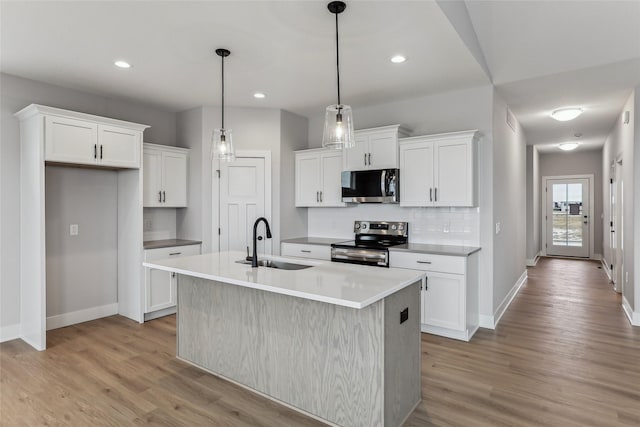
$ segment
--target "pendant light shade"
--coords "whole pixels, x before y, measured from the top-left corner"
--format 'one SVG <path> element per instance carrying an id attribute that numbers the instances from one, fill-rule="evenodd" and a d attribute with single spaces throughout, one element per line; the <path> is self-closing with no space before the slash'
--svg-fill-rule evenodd
<path id="1" fill-rule="evenodd" d="M 221 128 L 214 129 L 212 139 L 212 158 L 217 160 L 230 162 L 235 160 L 235 153 L 232 138 L 232 133 L 231 129 L 225 129 L 224 124 L 224 58 L 230 55 L 230 51 L 226 49 L 217 49 L 216 54 L 221 57 L 222 63 L 222 85 L 221 118 Z"/>
<path id="2" fill-rule="evenodd" d="M 346 7 L 345 3 L 341 1 L 334 1 L 329 3 L 327 7 L 331 13 L 335 14 L 336 26 L 336 59 L 337 81 L 337 104 L 331 105 L 326 108 L 322 146 L 326 148 L 339 149 L 353 147 L 355 143 L 352 111 L 350 106 L 341 103 L 340 92 L 339 48 L 338 15 L 344 11 Z"/>

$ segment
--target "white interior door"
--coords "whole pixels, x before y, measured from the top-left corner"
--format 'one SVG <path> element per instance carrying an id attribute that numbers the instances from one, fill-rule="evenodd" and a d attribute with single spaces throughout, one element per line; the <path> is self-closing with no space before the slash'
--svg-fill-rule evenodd
<path id="1" fill-rule="evenodd" d="M 585 178 L 576 178 L 572 179 L 548 179 L 546 189 L 547 198 L 546 205 L 547 251 L 548 255 L 579 257 L 589 258 L 590 242 L 590 221 L 589 214 L 590 210 L 589 189 L 589 180 Z"/>
<path id="2" fill-rule="evenodd" d="M 613 268 L 611 273 L 614 284 L 614 290 L 619 293 L 623 292 L 624 249 L 623 242 L 624 230 L 623 213 L 623 197 L 622 160 L 615 161 L 612 174 L 613 181 L 611 185 L 611 251 Z"/>
<path id="3" fill-rule="evenodd" d="M 267 216 L 267 220 L 271 220 L 265 209 L 266 186 L 270 184 L 270 177 L 266 177 L 265 158 L 245 157 L 237 157 L 234 162 L 222 162 L 220 168 L 220 251 L 238 250 L 245 252 L 247 247 L 252 251 L 252 242 L 253 226 L 256 219 L 262 216 Z M 258 252 L 264 254 L 272 254 L 272 248 L 271 239 L 266 239 L 264 224 L 260 224 L 258 228 L 258 236 L 263 237 L 258 242 Z"/>

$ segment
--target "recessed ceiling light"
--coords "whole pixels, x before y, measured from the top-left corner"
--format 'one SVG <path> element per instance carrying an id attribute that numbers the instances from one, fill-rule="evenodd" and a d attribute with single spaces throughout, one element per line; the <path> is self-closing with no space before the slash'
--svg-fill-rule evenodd
<path id="1" fill-rule="evenodd" d="M 564 108 L 555 110 L 551 113 L 551 117 L 559 121 L 568 121 L 572 120 L 581 115 L 583 111 L 582 108 L 570 107 L 572 108 Z"/>
<path id="2" fill-rule="evenodd" d="M 261 92 L 257 92 L 253 94 L 254 98 L 261 99 L 265 98 L 267 96 L 263 93 Z"/>
<path id="3" fill-rule="evenodd" d="M 564 151 L 571 151 L 577 148 L 580 145 L 577 143 L 572 143 L 574 142 L 570 143 L 562 143 L 558 145 L 558 149 L 559 148 Z"/>
<path id="4" fill-rule="evenodd" d="M 120 68 L 126 69 L 131 68 L 131 66 L 128 62 L 120 60 L 114 62 L 114 65 Z"/>
<path id="5" fill-rule="evenodd" d="M 396 63 L 401 63 L 405 62 L 407 58 L 404 56 L 400 55 L 396 55 L 391 58 L 391 62 Z"/>

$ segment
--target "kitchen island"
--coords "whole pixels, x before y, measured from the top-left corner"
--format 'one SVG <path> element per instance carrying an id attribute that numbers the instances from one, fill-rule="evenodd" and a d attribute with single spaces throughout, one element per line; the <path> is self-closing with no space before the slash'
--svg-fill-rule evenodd
<path id="1" fill-rule="evenodd" d="M 177 357 L 199 367 L 330 424 L 346 426 L 400 426 L 420 401 L 420 283 L 425 273 L 410 270 L 382 268 L 268 256 L 272 260 L 306 265 L 310 268 L 290 270 L 267 267 L 254 267 L 236 262 L 246 257 L 242 252 L 223 252 L 148 263 L 144 266 L 178 273 L 177 324 Z"/>

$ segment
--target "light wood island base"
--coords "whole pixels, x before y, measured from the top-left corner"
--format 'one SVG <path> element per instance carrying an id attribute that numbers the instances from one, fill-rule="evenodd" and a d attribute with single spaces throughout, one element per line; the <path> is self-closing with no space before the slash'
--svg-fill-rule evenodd
<path id="1" fill-rule="evenodd" d="M 417 282 L 362 309 L 357 309 L 208 280 L 180 274 L 178 289 L 177 356 L 186 361 L 328 423 L 343 426 L 400 426 L 421 400 L 420 374 L 420 286 Z M 408 307 L 408 319 L 400 324 L 401 312 Z"/>

